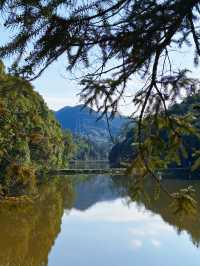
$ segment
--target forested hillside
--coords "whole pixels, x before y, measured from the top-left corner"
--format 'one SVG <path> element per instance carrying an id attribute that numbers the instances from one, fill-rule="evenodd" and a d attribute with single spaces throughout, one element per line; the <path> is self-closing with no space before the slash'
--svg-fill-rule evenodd
<path id="1" fill-rule="evenodd" d="M 191 167 L 195 160 L 195 164 L 193 166 L 194 170 L 200 167 L 200 160 L 196 160 L 198 158 L 200 147 L 200 137 L 199 139 L 198 134 L 200 127 L 200 118 L 199 114 L 200 104 L 200 93 L 190 96 L 186 97 L 181 103 L 177 103 L 173 105 L 169 110 L 169 114 L 173 117 L 173 116 L 180 117 L 180 118 L 184 116 L 191 117 L 192 121 L 192 124 L 196 130 L 195 135 L 192 127 L 190 134 L 186 134 L 182 136 L 183 146 L 177 144 L 177 147 L 175 147 L 177 156 L 172 157 L 168 165 L 171 167 L 176 167 L 180 166 L 185 167 Z M 116 144 L 112 149 L 109 155 L 109 159 L 111 164 L 115 166 L 123 165 L 123 163 L 127 163 L 131 161 L 135 156 L 137 152 L 138 148 L 137 137 L 137 128 L 135 127 L 128 131 L 126 135 L 123 140 Z M 165 142 L 167 139 L 165 131 L 163 129 L 162 138 Z M 164 155 L 164 151 L 162 151 L 162 147 L 160 146 L 161 151 Z"/>
<path id="2" fill-rule="evenodd" d="M 94 141 L 85 137 L 83 137 L 75 135 L 74 138 L 75 147 L 75 151 L 73 159 L 78 160 L 84 160 L 82 161 L 89 160 L 93 160 L 91 161 L 98 160 L 107 160 L 111 146 L 112 148 L 111 143 L 97 143 Z"/>
<path id="3" fill-rule="evenodd" d="M 20 78 L 6 74 L 4 69 L 4 65 L 0 62 L 0 189 L 1 195 L 13 195 L 31 192 L 35 190 L 38 179 L 37 175 L 47 169 L 60 167 L 66 165 L 70 152 L 67 136 L 64 136 L 60 126 L 54 117 L 54 113 L 50 111 L 40 95 L 34 91 L 30 83 Z"/>
<path id="4" fill-rule="evenodd" d="M 110 136 L 108 128 L 108 124 L 105 117 L 99 120 L 98 119 L 101 114 L 95 111 L 88 107 L 83 108 L 82 104 L 77 106 L 71 107 L 68 106 L 61 109 L 55 113 L 56 117 L 60 123 L 63 129 L 70 129 L 73 133 L 73 134 L 81 136 L 96 142 L 104 143 L 106 142 L 110 142 Z M 119 133 L 124 124 L 128 121 L 128 119 L 119 115 L 115 115 L 117 116 L 113 119 L 109 121 L 110 132 L 113 137 L 116 137 Z"/>

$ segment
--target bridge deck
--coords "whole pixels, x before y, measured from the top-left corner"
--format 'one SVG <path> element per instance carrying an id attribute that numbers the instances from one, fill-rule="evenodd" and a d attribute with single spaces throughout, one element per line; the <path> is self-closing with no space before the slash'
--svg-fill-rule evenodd
<path id="1" fill-rule="evenodd" d="M 85 174 L 104 174 L 119 175 L 123 175 L 125 173 L 125 169 L 121 168 L 109 168 L 105 169 L 61 169 L 53 171 L 54 174 L 68 175 Z"/>

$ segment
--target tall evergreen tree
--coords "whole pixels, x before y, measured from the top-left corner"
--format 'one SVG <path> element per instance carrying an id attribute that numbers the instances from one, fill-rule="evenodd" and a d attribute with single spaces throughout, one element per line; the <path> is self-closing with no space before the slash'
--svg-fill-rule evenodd
<path id="1" fill-rule="evenodd" d="M 96 105 L 98 109 L 105 112 L 110 111 L 113 116 L 117 111 L 119 103 L 126 91 L 128 82 L 136 75 L 141 76 L 144 86 L 139 88 L 133 97 L 133 101 L 137 108 L 139 154 L 137 160 L 133 162 L 132 166 L 142 168 L 153 174 L 153 169 L 164 165 L 158 159 L 155 152 L 160 152 L 161 143 L 159 132 L 165 128 L 169 129 L 167 147 L 174 155 L 182 145 L 180 135 L 185 131 L 189 134 L 192 129 L 189 117 L 183 119 L 169 116 L 168 111 L 168 106 L 177 99 L 184 90 L 189 95 L 198 90 L 199 81 L 187 77 L 187 70 L 183 69 L 178 70 L 173 68 L 171 61 L 171 49 L 180 49 L 185 45 L 191 45 L 194 52 L 194 62 L 197 66 L 200 53 L 199 32 L 200 0 L 106 0 L 102 1 L 96 0 L 81 1 L 71 0 L 0 0 L 0 8 L 5 20 L 5 27 L 14 29 L 13 39 L 0 48 L 0 58 L 12 55 L 16 57 L 10 70 L 31 80 L 40 76 L 45 69 L 62 55 L 66 54 L 68 58 L 67 68 L 71 70 L 82 62 L 89 72 L 79 81 L 83 87 L 81 95 L 87 105 Z M 150 138 L 143 143 L 144 135 L 148 134 Z M 90 71 L 91 64 L 96 67 L 95 71 Z"/>

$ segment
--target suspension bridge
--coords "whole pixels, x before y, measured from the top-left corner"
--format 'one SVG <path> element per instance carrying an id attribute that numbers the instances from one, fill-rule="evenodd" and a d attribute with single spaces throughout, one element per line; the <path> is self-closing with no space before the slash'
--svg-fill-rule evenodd
<path id="1" fill-rule="evenodd" d="M 69 163 L 69 167 L 65 169 L 66 168 L 53 171 L 52 172 L 57 174 L 66 175 L 88 174 L 101 174 L 118 175 L 122 175 L 125 173 L 125 169 L 123 168 L 110 168 L 109 163 L 109 161 L 105 160 L 88 160 L 84 161 L 80 160 L 71 160 Z"/>

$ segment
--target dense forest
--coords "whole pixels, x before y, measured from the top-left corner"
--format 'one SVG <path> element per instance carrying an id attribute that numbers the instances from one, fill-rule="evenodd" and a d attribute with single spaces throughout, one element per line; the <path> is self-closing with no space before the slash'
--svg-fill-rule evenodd
<path id="1" fill-rule="evenodd" d="M 169 161 L 168 166 L 171 167 L 191 167 L 194 162 L 196 163 L 192 167 L 195 171 L 200 165 L 200 161 L 196 160 L 199 153 L 200 145 L 199 131 L 200 123 L 199 111 L 200 95 L 199 93 L 187 97 L 180 103 L 176 103 L 169 108 L 169 114 L 173 117 L 181 118 L 187 116 L 192 118 L 192 126 L 190 134 L 186 134 L 182 136 L 182 142 L 185 147 L 177 147 L 177 156 L 174 155 Z M 109 155 L 110 164 L 114 166 L 124 165 L 131 162 L 136 155 L 138 150 L 138 145 L 137 140 L 138 134 L 136 126 L 133 126 L 121 139 L 116 145 L 114 145 Z M 160 134 L 163 141 L 167 141 L 167 134 L 164 129 Z M 161 143 L 160 144 L 161 153 L 165 154 L 161 144 Z M 145 142 L 145 137 L 143 137 L 143 141 Z M 193 130 L 196 129 L 196 132 Z"/>
<path id="2" fill-rule="evenodd" d="M 193 70 L 190 64 L 178 62 L 174 63 L 177 54 L 180 60 L 181 54 L 189 46 L 189 56 L 196 68 L 199 64 L 200 52 L 199 28 L 200 10 L 200 0 L 194 0 L 189 1 L 181 0 L 150 1 L 146 0 L 135 1 L 125 0 L 101 1 L 97 0 L 85 1 L 14 1 L 2 0 L 0 6 L 4 28 L 12 31 L 10 38 L 5 40 L 0 47 L 0 58 L 12 57 L 9 71 L 31 81 L 40 77 L 47 68 L 62 56 L 66 56 L 65 65 L 66 70 L 72 71 L 78 68 L 83 71 L 78 80 L 81 87 L 80 98 L 84 104 L 110 117 L 114 117 L 127 97 L 133 105 L 130 111 L 133 117 L 138 119 L 138 141 L 139 147 L 136 158 L 130 166 L 131 170 L 142 171 L 141 179 L 149 172 L 158 181 L 154 173 L 159 168 L 168 165 L 173 158 L 178 165 L 186 152 L 180 136 L 193 135 L 194 131 L 187 117 L 177 119 L 172 116 L 169 117 L 168 106 L 179 100 L 181 95 L 191 95 L 199 89 L 199 82 L 190 72 L 187 67 Z M 195 169 L 200 160 L 196 155 Z M 128 93 L 131 87 L 132 93 Z"/>
<path id="3" fill-rule="evenodd" d="M 34 191 L 40 175 L 43 171 L 63 166 L 65 167 L 72 151 L 72 140 L 69 134 L 63 134 L 61 127 L 54 117 L 54 113 L 50 111 L 40 95 L 36 93 L 29 82 L 15 76 L 6 74 L 3 63 L 0 63 L 0 149 L 0 181 L 1 195 L 15 195 L 23 193 L 29 193 Z"/>
<path id="4" fill-rule="evenodd" d="M 107 160 L 108 158 L 109 152 L 111 149 L 111 143 L 99 143 L 92 140 L 88 138 L 80 136 L 75 135 L 74 138 L 75 150 L 74 154 L 73 159 L 80 160 Z"/>
<path id="5" fill-rule="evenodd" d="M 108 114 L 108 121 L 105 115 L 101 117 L 102 113 L 94 110 L 86 106 L 82 105 L 77 105 L 75 106 L 66 106 L 55 112 L 55 116 L 58 121 L 61 125 L 62 129 L 68 134 L 72 133 L 74 141 L 74 152 L 73 159 L 82 160 L 104 160 L 108 159 L 108 155 L 113 145 L 113 143 L 130 122 L 129 118 L 118 114 L 111 119 Z"/>

